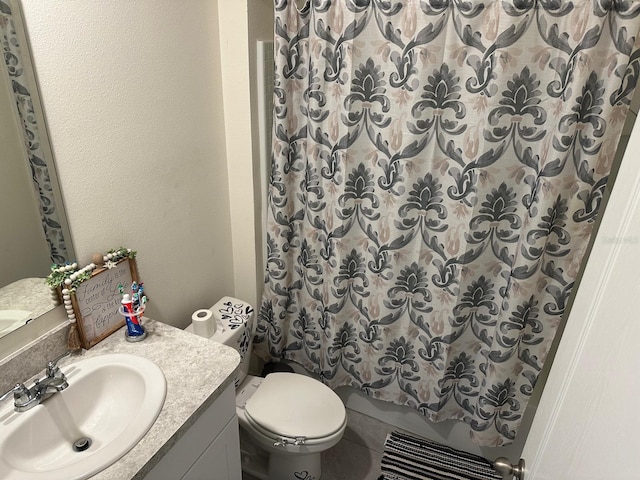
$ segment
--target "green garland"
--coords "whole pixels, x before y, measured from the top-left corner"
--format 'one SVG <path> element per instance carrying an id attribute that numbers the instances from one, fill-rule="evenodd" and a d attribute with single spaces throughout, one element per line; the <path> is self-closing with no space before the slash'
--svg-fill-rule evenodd
<path id="1" fill-rule="evenodd" d="M 94 262 L 78 270 L 78 264 L 68 262 L 63 265 L 52 264 L 51 271 L 45 282 L 53 289 L 64 288 L 69 290 L 69 292 L 75 292 L 81 283 L 91 278 L 93 270 L 99 267 Z M 106 268 L 109 268 L 117 262 L 125 258 L 135 259 L 137 252 L 123 247 L 109 250 L 103 257 Z"/>

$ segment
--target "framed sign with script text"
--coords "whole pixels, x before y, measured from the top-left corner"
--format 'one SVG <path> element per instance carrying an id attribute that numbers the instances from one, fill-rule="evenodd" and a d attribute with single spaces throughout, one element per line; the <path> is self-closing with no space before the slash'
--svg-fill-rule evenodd
<path id="1" fill-rule="evenodd" d="M 90 348 L 118 329 L 125 325 L 125 319 L 119 312 L 122 296 L 120 292 L 122 286 L 126 288 L 130 287 L 133 281 L 138 282 L 137 266 L 134 258 L 125 258 L 115 262 L 109 262 L 107 266 L 99 268 L 93 271 L 90 278 L 79 284 L 71 296 L 71 300 L 75 313 L 82 346 L 86 349 Z"/>

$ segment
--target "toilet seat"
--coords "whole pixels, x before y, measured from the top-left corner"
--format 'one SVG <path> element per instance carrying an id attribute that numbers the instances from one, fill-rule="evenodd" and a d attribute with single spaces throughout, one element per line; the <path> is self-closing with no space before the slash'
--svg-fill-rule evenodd
<path id="1" fill-rule="evenodd" d="M 267 442 L 268 446 L 281 447 L 286 446 L 307 449 L 317 447 L 323 447 L 319 450 L 325 450 L 328 445 L 334 445 L 342 436 L 346 427 L 346 418 L 340 430 L 329 436 L 318 438 L 310 438 L 302 436 L 293 437 L 280 435 L 270 431 L 266 430 L 261 426 L 257 424 L 246 414 L 243 419 L 245 423 L 241 423 L 245 428 L 252 432 L 253 438 L 257 435 Z"/>
<path id="2" fill-rule="evenodd" d="M 267 376 L 247 402 L 244 409 L 249 423 L 264 435 L 274 438 L 303 439 L 305 443 L 315 443 L 344 430 L 346 419 L 346 410 L 339 396 L 325 385 L 315 379 L 295 373 L 277 372 Z"/>

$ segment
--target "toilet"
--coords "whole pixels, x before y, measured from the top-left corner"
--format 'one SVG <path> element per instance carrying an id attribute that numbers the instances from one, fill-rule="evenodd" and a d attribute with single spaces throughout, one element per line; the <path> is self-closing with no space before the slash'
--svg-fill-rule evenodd
<path id="1" fill-rule="evenodd" d="M 274 372 L 264 378 L 248 375 L 250 354 L 253 342 L 254 310 L 250 305 L 232 297 L 223 297 L 211 309 L 216 325 L 216 331 L 210 338 L 238 350 L 242 359 L 235 379 L 236 391 L 236 411 L 241 428 L 257 449 L 243 448 L 243 470 L 262 480 L 292 480 L 296 479 L 319 480 L 321 476 L 321 452 L 330 448 L 339 442 L 346 428 L 346 413 L 344 405 L 338 395 L 321 382 L 303 374 L 284 372 Z M 194 332 L 191 324 L 186 330 Z M 259 460 L 266 457 L 266 463 Z"/>

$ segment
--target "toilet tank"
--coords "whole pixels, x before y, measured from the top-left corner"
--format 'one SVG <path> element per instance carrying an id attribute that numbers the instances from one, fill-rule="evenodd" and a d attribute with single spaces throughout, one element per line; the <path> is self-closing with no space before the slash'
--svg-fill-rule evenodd
<path id="1" fill-rule="evenodd" d="M 216 325 L 216 329 L 210 339 L 234 348 L 240 353 L 240 366 L 237 372 L 235 380 L 235 385 L 237 388 L 245 378 L 248 372 L 253 341 L 254 316 L 254 309 L 247 303 L 233 297 L 225 296 L 210 308 L 212 312 Z M 192 323 L 184 330 L 194 333 Z"/>

